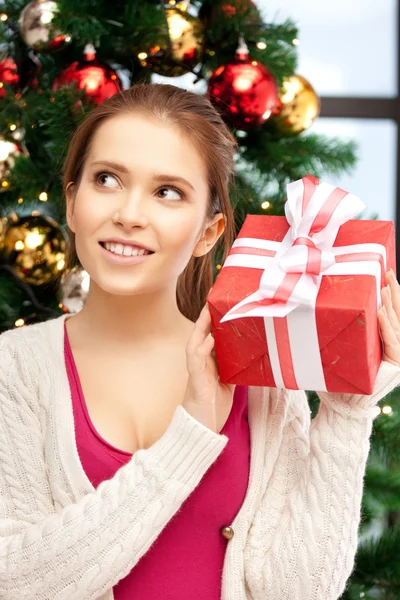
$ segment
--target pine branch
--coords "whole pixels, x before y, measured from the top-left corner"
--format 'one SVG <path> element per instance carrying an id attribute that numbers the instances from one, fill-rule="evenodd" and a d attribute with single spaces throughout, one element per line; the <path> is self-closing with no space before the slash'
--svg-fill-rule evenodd
<path id="1" fill-rule="evenodd" d="M 364 482 L 365 486 L 365 494 L 367 499 L 372 503 L 373 499 L 381 508 L 383 513 L 389 511 L 400 511 L 400 471 L 392 472 L 387 469 L 367 466 Z"/>
<path id="2" fill-rule="evenodd" d="M 400 463 L 400 388 L 395 388 L 385 399 L 385 405 L 391 406 L 392 412 L 389 414 L 382 414 L 374 421 L 371 439 L 371 447 L 370 460 L 380 464 L 387 468 L 398 470 Z"/>
<path id="3" fill-rule="evenodd" d="M 378 539 L 371 539 L 360 544 L 359 545 L 356 557 L 356 564 L 351 577 L 351 586 L 360 585 L 368 592 L 375 591 L 383 595 L 374 596 L 374 597 L 387 599 L 392 598 L 399 598 L 400 588 L 400 524 L 390 530 L 385 531 Z M 350 595 L 346 594 L 340 600 L 353 597 Z"/>

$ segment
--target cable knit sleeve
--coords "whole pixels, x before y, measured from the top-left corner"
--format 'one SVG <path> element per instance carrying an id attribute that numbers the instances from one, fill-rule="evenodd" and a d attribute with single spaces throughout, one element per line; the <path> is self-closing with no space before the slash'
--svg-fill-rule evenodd
<path id="1" fill-rule="evenodd" d="M 52 501 L 44 456 L 44 446 L 41 429 L 41 411 L 38 380 L 32 348 L 20 338 L 5 332 L 0 337 L 0 599 L 5 600 L 88 600 L 98 598 L 129 573 L 200 481 L 210 466 L 222 452 L 228 440 L 226 436 L 215 433 L 194 419 L 182 406 L 178 406 L 168 428 L 162 437 L 148 449 L 137 451 L 126 465 L 122 466 L 111 479 L 102 482 L 95 491 L 57 512 Z"/>
<path id="2" fill-rule="evenodd" d="M 245 559 L 248 583 L 254 599 L 269 598 L 276 600 L 337 600 L 343 592 L 353 569 L 357 549 L 364 476 L 369 452 L 373 420 L 379 413 L 378 401 L 400 384 L 400 368 L 382 361 L 372 396 L 319 393 L 321 402 L 317 416 L 311 421 L 307 397 L 304 391 L 287 391 L 271 417 L 271 422 L 286 421 L 272 474 L 266 486 L 260 507 L 252 524 Z M 279 445 L 280 440 L 271 441 L 271 453 L 275 444 Z"/>

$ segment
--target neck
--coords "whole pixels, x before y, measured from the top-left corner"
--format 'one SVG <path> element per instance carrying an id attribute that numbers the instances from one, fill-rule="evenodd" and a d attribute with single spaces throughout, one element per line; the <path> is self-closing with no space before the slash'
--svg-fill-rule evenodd
<path id="1" fill-rule="evenodd" d="M 83 309 L 69 320 L 75 321 L 73 326 L 83 343 L 90 340 L 90 345 L 97 344 L 107 344 L 111 347 L 124 348 L 147 348 L 162 341 L 169 342 L 186 335 L 193 329 L 194 323 L 180 313 L 176 299 L 176 286 L 162 290 L 157 290 L 152 293 L 132 295 L 114 295 L 104 291 L 91 280 L 90 287 Z"/>

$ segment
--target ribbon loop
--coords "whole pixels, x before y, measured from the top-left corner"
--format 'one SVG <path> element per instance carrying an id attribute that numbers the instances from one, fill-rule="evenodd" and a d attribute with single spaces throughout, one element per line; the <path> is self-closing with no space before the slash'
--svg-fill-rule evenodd
<path id="1" fill-rule="evenodd" d="M 272 259 L 268 262 L 261 278 L 259 290 L 232 308 L 220 322 L 245 316 L 284 316 L 301 305 L 314 307 L 321 282 L 322 274 L 335 264 L 336 260 L 332 247 L 338 231 L 341 225 L 361 212 L 366 207 L 359 198 L 341 189 L 325 183 L 320 183 L 317 178 L 308 175 L 300 180 L 288 184 L 287 189 L 288 199 L 285 205 L 285 214 L 290 226 L 286 235 Z M 255 301 L 259 309 L 255 315 Z M 236 251 L 235 243 L 232 252 Z"/>

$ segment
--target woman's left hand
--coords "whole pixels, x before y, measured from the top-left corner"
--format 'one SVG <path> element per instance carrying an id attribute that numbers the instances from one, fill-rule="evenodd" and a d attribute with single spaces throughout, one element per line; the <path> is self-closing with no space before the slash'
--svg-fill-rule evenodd
<path id="1" fill-rule="evenodd" d="M 388 285 L 381 289 L 381 296 L 383 305 L 378 312 L 378 320 L 382 335 L 384 348 L 383 351 L 383 360 L 391 363 L 396 366 L 400 366 L 400 286 L 392 269 L 386 273 L 386 281 Z"/>

